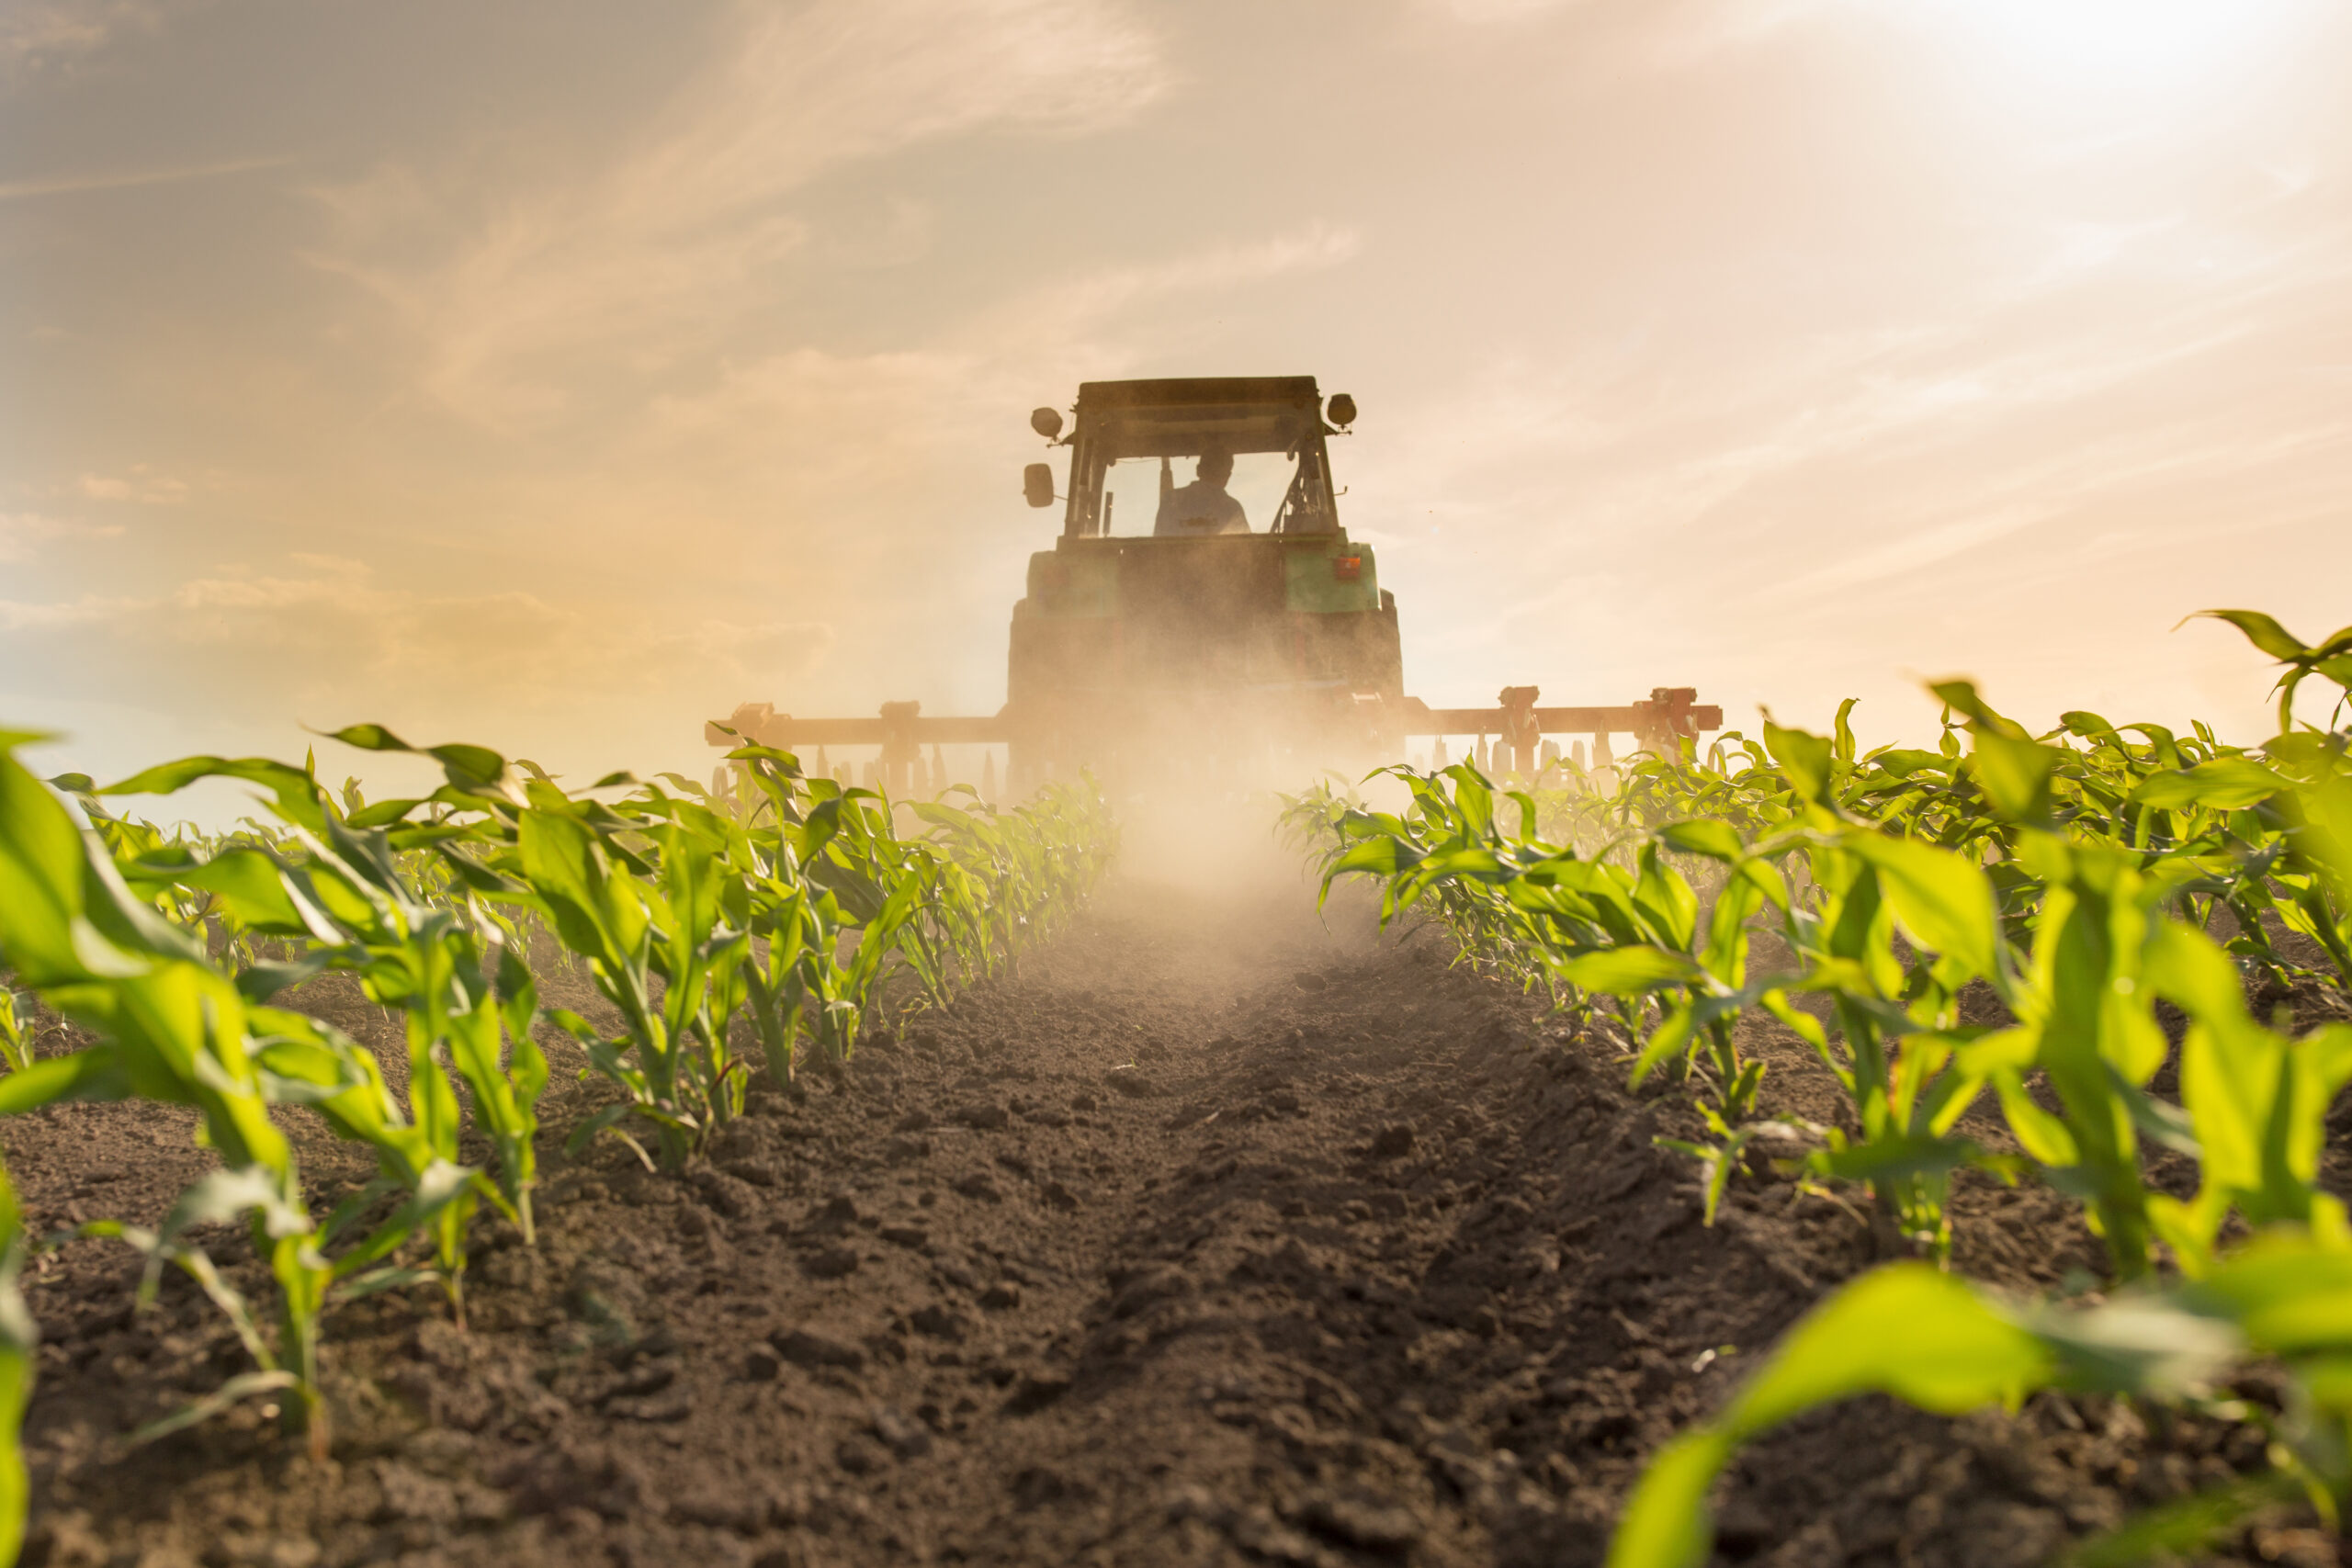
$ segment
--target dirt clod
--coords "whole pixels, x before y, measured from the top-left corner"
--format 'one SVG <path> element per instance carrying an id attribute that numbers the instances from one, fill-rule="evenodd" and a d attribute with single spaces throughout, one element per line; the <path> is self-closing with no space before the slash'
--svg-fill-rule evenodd
<path id="1" fill-rule="evenodd" d="M 840 1280 L 854 1272 L 860 1265 L 859 1255 L 849 1247 L 829 1247 L 812 1254 L 803 1260 L 802 1269 L 809 1278 L 817 1280 Z"/>
<path id="2" fill-rule="evenodd" d="M 933 1446 L 933 1435 L 922 1426 L 888 1405 L 877 1404 L 872 1408 L 870 1419 L 873 1435 L 900 1460 L 916 1459 L 929 1453 Z"/>
<path id="3" fill-rule="evenodd" d="M 1317 1495 L 1308 1500 L 1299 1513 L 1298 1521 L 1315 1532 L 1339 1543 L 1382 1555 L 1402 1555 L 1422 1533 L 1421 1522 L 1407 1509 L 1387 1505 L 1375 1497 L 1354 1493 Z"/>
<path id="4" fill-rule="evenodd" d="M 910 1314 L 909 1323 L 916 1332 L 931 1337 L 944 1340 L 960 1340 L 966 1336 L 967 1325 L 962 1315 L 941 1304 L 931 1303 Z"/>
<path id="5" fill-rule="evenodd" d="M 805 1368 L 839 1368 L 854 1371 L 864 1368 L 865 1354 L 858 1348 L 799 1329 L 775 1336 L 772 1342 L 778 1356 L 785 1361 Z"/>

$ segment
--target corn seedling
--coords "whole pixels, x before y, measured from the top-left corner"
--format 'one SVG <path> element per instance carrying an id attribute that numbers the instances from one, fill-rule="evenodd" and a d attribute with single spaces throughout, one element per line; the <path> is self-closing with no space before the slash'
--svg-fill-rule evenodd
<path id="1" fill-rule="evenodd" d="M 144 1254 L 143 1303 L 167 1267 L 187 1274 L 233 1326 L 254 1366 L 141 1434 L 174 1431 L 246 1397 L 282 1398 L 285 1420 L 322 1454 L 328 1437 L 319 1389 L 320 1319 L 330 1300 L 437 1278 L 461 1314 L 467 1230 L 483 1204 L 531 1234 L 537 1105 L 549 1068 L 533 1036 L 540 1014 L 526 942 L 542 928 L 587 970 L 623 1021 L 616 1038 L 561 1010 L 551 1015 L 630 1097 L 583 1132 L 639 1117 L 674 1163 L 741 1107 L 749 1064 L 731 1053 L 730 1023 L 748 1014 L 768 1073 L 788 1082 L 802 1046 L 844 1057 L 889 980 L 904 971 L 933 1002 L 973 974 L 995 974 L 1019 945 L 1087 891 L 1107 863 L 1115 832 L 1093 786 L 1067 787 L 1009 814 L 933 807 L 924 835 L 902 840 L 879 796 L 804 778 L 791 757 L 750 747 L 735 754 L 745 784 L 729 799 L 612 776 L 578 796 L 479 746 L 413 748 L 376 725 L 337 735 L 363 750 L 416 751 L 441 764 L 447 783 L 428 797 L 367 803 L 355 784 L 328 792 L 311 763 L 188 757 L 100 789 L 80 775 L 54 782 L 84 807 L 87 829 L 14 757 L 29 734 L 0 733 L 0 966 L 12 979 L 0 1025 L 0 1115 L 73 1100 L 144 1099 L 192 1107 L 220 1168 L 193 1185 L 157 1228 L 96 1220 L 44 1243 L 105 1237 Z M 22 1534 L 25 1488 L 15 1435 L 31 1375 L 32 1328 L 14 1285 L 23 1245 L 0 1171 L 0 1561 Z M 410 1069 L 405 1104 L 391 1093 L 372 1055 L 334 1030 L 273 999 L 330 971 L 353 975 L 369 999 L 402 1019 Z M 235 779 L 263 789 L 274 819 L 215 837 L 160 830 L 107 811 L 107 797 L 176 791 L 201 779 Z M 307 1203 L 291 1145 L 271 1113 L 301 1107 L 376 1155 L 380 1174 L 320 1219 Z M 243 1217 L 277 1288 L 272 1326 L 189 1238 L 196 1227 Z M 36 1056 L 30 1035 L 35 999 L 88 1032 L 96 1043 L 62 1055 Z M 468 1111 L 492 1150 L 489 1172 L 458 1160 Z M 402 1261 L 413 1238 L 430 1243 L 429 1268 Z M 594 792 L 618 786 L 633 792 L 608 806 Z"/>
<path id="2" fill-rule="evenodd" d="M 1293 802 L 1290 822 L 1315 839 L 1326 882 L 1353 873 L 1384 880 L 1383 920 L 1429 901 L 1476 960 L 1552 981 L 1572 1007 L 1606 997 L 1640 1038 L 1631 1076 L 1695 1068 L 1712 1142 L 1677 1144 L 1707 1171 L 1710 1211 L 1754 1136 L 1752 1068 L 1727 1047 L 1730 1023 L 1760 1007 L 1808 1043 L 1851 1099 L 1859 1136 L 1828 1135 L 1803 1164 L 1812 1177 L 1867 1183 L 1886 1215 L 1941 1264 L 1950 1258 L 1945 1184 L 1960 1166 L 2039 1179 L 2078 1199 L 2122 1290 L 2095 1307 L 2003 1300 L 1919 1263 L 1898 1263 L 1849 1283 L 1790 1334 L 1715 1418 L 1657 1455 L 1626 1510 L 1610 1561 L 1623 1568 L 1688 1568 L 1710 1551 L 1705 1493 L 1742 1441 L 1807 1408 L 1871 1390 L 1951 1413 L 2055 1386 L 2194 1402 L 2252 1420 L 2255 1413 L 2214 1395 L 2223 1371 L 2249 1357 L 2283 1362 L 2298 1393 L 2272 1432 L 2276 1471 L 2131 1524 L 2084 1560 L 2193 1549 L 2263 1500 L 2298 1490 L 2332 1523 L 2352 1492 L 2352 1236 L 2341 1204 L 2316 1187 L 2325 1107 L 2352 1077 L 2352 1029 L 2335 1024 L 2295 1041 L 2248 1016 L 2245 987 L 2261 977 L 2352 980 L 2352 733 L 2290 724 L 2295 689 L 2313 676 L 2352 688 L 2352 628 L 2308 647 L 2259 614 L 2216 611 L 2281 663 L 2279 735 L 2254 750 L 2077 712 L 2040 738 L 1992 709 L 1966 682 L 1935 686 L 1949 716 L 1937 749 L 1858 751 L 1844 706 L 1829 738 L 1766 722 L 1760 741 L 1731 734 L 1709 751 L 1634 760 L 1605 798 L 1582 784 L 1519 795 L 1521 832 L 1496 827 L 1492 787 L 1474 768 L 1404 771 L 1413 807 L 1387 817 L 1323 796 Z M 2148 1190 L 2142 1165 L 2151 1140 L 2198 1159 L 2200 1184 L 2186 1201 Z M 1954 1132 L 1962 1112 L 1990 1088 L 2019 1153 L 1992 1153 Z M 2147 1090 L 2169 1052 L 2157 1001 L 2186 1014 L 2177 1106 Z M 2016 1021 L 1999 1029 L 1962 1023 L 1960 991 L 1988 987 Z M 1747 950 L 1753 931 L 1777 936 L 1790 963 L 1758 973 Z M 2307 938 L 2328 960 L 2317 972 L 2290 960 L 2273 931 Z M 1715 866 L 1695 886 L 1665 855 Z M 2226 945 L 2207 933 L 2228 912 Z"/>

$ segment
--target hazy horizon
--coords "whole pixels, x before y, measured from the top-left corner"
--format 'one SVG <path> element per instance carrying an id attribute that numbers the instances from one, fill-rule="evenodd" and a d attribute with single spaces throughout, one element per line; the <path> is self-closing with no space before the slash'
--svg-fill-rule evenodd
<path id="1" fill-rule="evenodd" d="M 1081 379 L 1308 373 L 1363 409 L 1333 456 L 1343 524 L 1375 548 L 1402 615 L 1408 690 L 1447 706 L 1533 682 L 1548 702 L 1612 704 L 1686 684 L 1752 730 L 1757 708 L 1817 726 L 1849 694 L 1867 739 L 1931 733 L 1923 679 L 1962 673 L 2033 724 L 2070 706 L 2263 736 L 2269 666 L 2200 607 L 2259 607 L 2312 639 L 2352 619 L 2351 11 L 2316 0 L 1410 0 L 1370 6 L 1007 0 L 353 6 L 270 0 L 13 0 L 0 29 L 0 724 L 64 732 L 37 761 L 107 776 L 189 750 L 300 756 L 316 728 L 377 719 L 421 743 L 469 739 L 569 773 L 710 768 L 700 725 L 749 700 L 800 714 L 994 712 L 1023 562 L 1059 525 L 1020 498 L 1034 405 L 1069 406 Z"/>

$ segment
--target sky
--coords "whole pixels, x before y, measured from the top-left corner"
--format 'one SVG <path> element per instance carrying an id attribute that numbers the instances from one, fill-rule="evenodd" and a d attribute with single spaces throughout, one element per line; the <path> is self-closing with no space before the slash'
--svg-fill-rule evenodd
<path id="1" fill-rule="evenodd" d="M 1730 716 L 1822 725 L 1847 695 L 1866 741 L 1933 735 L 1925 680 L 1962 673 L 2037 728 L 2072 707 L 2262 737 L 2269 668 L 2200 607 L 2264 608 L 2309 640 L 2352 620 L 2352 7 L 2333 0 L 0 0 L 0 727 L 56 732 L 35 761 L 107 776 L 192 750 L 299 757 L 315 730 L 375 719 L 422 743 L 471 739 L 573 774 L 711 765 L 700 722 L 753 700 L 800 715 L 995 711 L 1024 561 L 1059 525 L 1021 501 L 1033 406 L 1069 406 L 1081 379 L 1309 373 L 1363 410 L 1332 453 L 1342 516 L 1400 602 L 1408 690 L 1446 706 L 1532 682 L 1549 703 L 1611 704 L 1687 684 Z"/>

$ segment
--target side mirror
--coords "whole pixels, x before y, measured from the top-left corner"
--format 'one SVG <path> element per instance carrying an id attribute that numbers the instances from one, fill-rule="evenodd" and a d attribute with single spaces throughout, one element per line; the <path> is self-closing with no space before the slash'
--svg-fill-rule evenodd
<path id="1" fill-rule="evenodd" d="M 1351 394 L 1335 394 L 1329 398 L 1328 404 L 1329 417 L 1332 423 L 1343 428 L 1351 424 L 1357 413 L 1356 404 Z"/>
<path id="2" fill-rule="evenodd" d="M 1050 506 L 1055 499 L 1052 468 L 1045 463 L 1034 463 L 1025 467 L 1023 473 L 1023 492 L 1028 504 L 1035 509 Z"/>
<path id="3" fill-rule="evenodd" d="M 1059 412 L 1049 407 L 1041 407 L 1033 411 L 1030 421 L 1033 430 L 1049 442 L 1057 439 L 1063 428 L 1063 420 Z"/>

